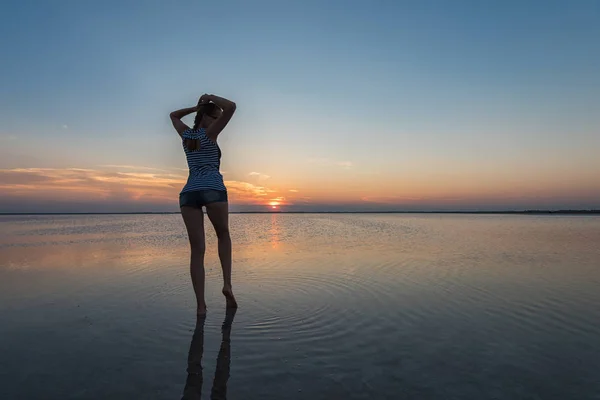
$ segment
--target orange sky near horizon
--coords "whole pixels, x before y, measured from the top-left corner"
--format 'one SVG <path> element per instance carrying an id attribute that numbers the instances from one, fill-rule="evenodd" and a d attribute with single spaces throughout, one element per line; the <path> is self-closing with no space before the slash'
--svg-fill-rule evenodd
<path id="1" fill-rule="evenodd" d="M 305 181 L 287 181 L 256 172 L 248 173 L 244 180 L 224 174 L 231 204 L 238 207 L 251 206 L 266 210 L 284 210 L 314 204 L 367 206 L 372 205 L 396 206 L 399 210 L 406 206 L 426 208 L 433 205 L 460 209 L 461 205 L 478 203 L 483 206 L 504 201 L 517 203 L 545 199 L 554 199 L 560 201 L 579 198 L 592 199 L 600 197 L 600 185 L 586 189 L 585 182 L 591 182 L 598 172 L 590 170 L 589 176 L 570 177 L 569 170 L 549 176 L 534 172 L 514 174 L 485 171 L 440 171 L 423 180 L 423 173 L 411 178 L 410 173 L 400 174 L 394 177 L 355 173 L 352 166 L 345 166 L 339 170 L 313 179 L 311 184 Z M 141 209 L 155 209 L 176 210 L 178 194 L 186 179 L 186 172 L 178 168 L 169 170 L 148 167 L 120 166 L 115 165 L 96 168 L 24 168 L 0 169 L 0 192 L 3 198 L 15 200 L 32 198 L 58 202 L 68 202 L 80 205 L 87 202 L 110 201 L 137 206 Z"/>
<path id="2" fill-rule="evenodd" d="M 223 172 L 232 211 L 441 211 L 549 209 L 600 209 L 600 19 L 600 2 L 572 2 L 568 8 L 514 1 L 497 3 L 495 7 L 423 2 L 384 2 L 375 7 L 368 2 L 354 2 L 342 8 L 331 2 L 272 3 L 238 2 L 211 10 L 213 16 L 197 24 L 205 6 L 192 1 L 184 14 L 164 1 L 149 6 L 144 2 L 53 2 L 50 18 L 47 7 L 33 7 L 27 2 L 12 2 L 0 16 L 6 35 L 4 59 L 0 82 L 0 212 L 87 212 L 178 211 L 178 195 L 189 173 L 180 140 L 168 116 L 174 110 L 195 106 L 202 93 L 211 93 L 236 102 L 236 113 L 218 137 Z M 198 38 L 208 35 L 215 44 L 208 53 L 198 50 Z M 195 114 L 184 116 L 184 122 L 192 126 Z M 18 22 L 28 20 L 28 30 Z"/>

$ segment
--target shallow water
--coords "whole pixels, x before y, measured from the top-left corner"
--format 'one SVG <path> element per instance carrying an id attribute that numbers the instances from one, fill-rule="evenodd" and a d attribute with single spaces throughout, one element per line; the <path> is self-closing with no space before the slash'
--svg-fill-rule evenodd
<path id="1" fill-rule="evenodd" d="M 214 232 L 208 225 L 206 261 L 208 315 L 205 321 L 195 321 L 194 297 L 188 275 L 188 244 L 180 215 L 0 216 L 0 399 L 173 399 L 206 397 L 236 399 L 600 399 L 600 217 L 588 216 L 325 214 L 299 215 L 286 214 L 236 215 L 231 215 L 231 230 L 234 247 L 234 287 L 241 309 L 226 317 Z"/>

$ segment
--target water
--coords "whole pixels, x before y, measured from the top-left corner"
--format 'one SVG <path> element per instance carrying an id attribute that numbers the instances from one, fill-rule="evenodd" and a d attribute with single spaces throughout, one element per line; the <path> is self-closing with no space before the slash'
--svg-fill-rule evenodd
<path id="1" fill-rule="evenodd" d="M 230 215 L 234 251 L 234 289 L 241 307 L 234 316 L 225 313 L 214 231 L 207 225 L 207 321 L 195 321 L 195 301 L 188 275 L 188 244 L 180 215 L 0 216 L 0 399 L 181 399 L 185 389 L 186 398 L 203 398 L 254 399 L 600 399 L 600 217 L 587 216 L 323 214 L 304 215 Z"/>

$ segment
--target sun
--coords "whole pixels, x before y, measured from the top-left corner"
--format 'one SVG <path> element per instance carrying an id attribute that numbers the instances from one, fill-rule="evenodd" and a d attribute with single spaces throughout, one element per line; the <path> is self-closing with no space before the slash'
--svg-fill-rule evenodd
<path id="1" fill-rule="evenodd" d="M 277 209 L 280 204 L 280 202 L 276 201 L 272 201 L 267 204 L 269 205 L 271 209 Z"/>

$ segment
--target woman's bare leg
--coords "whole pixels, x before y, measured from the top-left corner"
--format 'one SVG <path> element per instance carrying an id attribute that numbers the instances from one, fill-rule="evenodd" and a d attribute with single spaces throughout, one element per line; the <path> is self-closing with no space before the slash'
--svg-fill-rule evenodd
<path id="1" fill-rule="evenodd" d="M 197 314 L 202 315 L 206 313 L 206 304 L 204 295 L 205 289 L 205 271 L 204 266 L 205 244 L 204 217 L 202 208 L 183 206 L 181 211 L 188 234 L 191 249 L 190 266 L 190 273 L 193 286 L 197 301 Z"/>
<path id="2" fill-rule="evenodd" d="M 237 308 L 237 304 L 232 289 L 231 269 L 232 267 L 232 245 L 229 231 L 228 216 L 228 202 L 214 202 L 206 205 L 207 213 L 210 220 L 215 230 L 218 240 L 218 252 L 222 267 L 224 284 L 222 292 L 226 298 L 227 308 Z"/>

